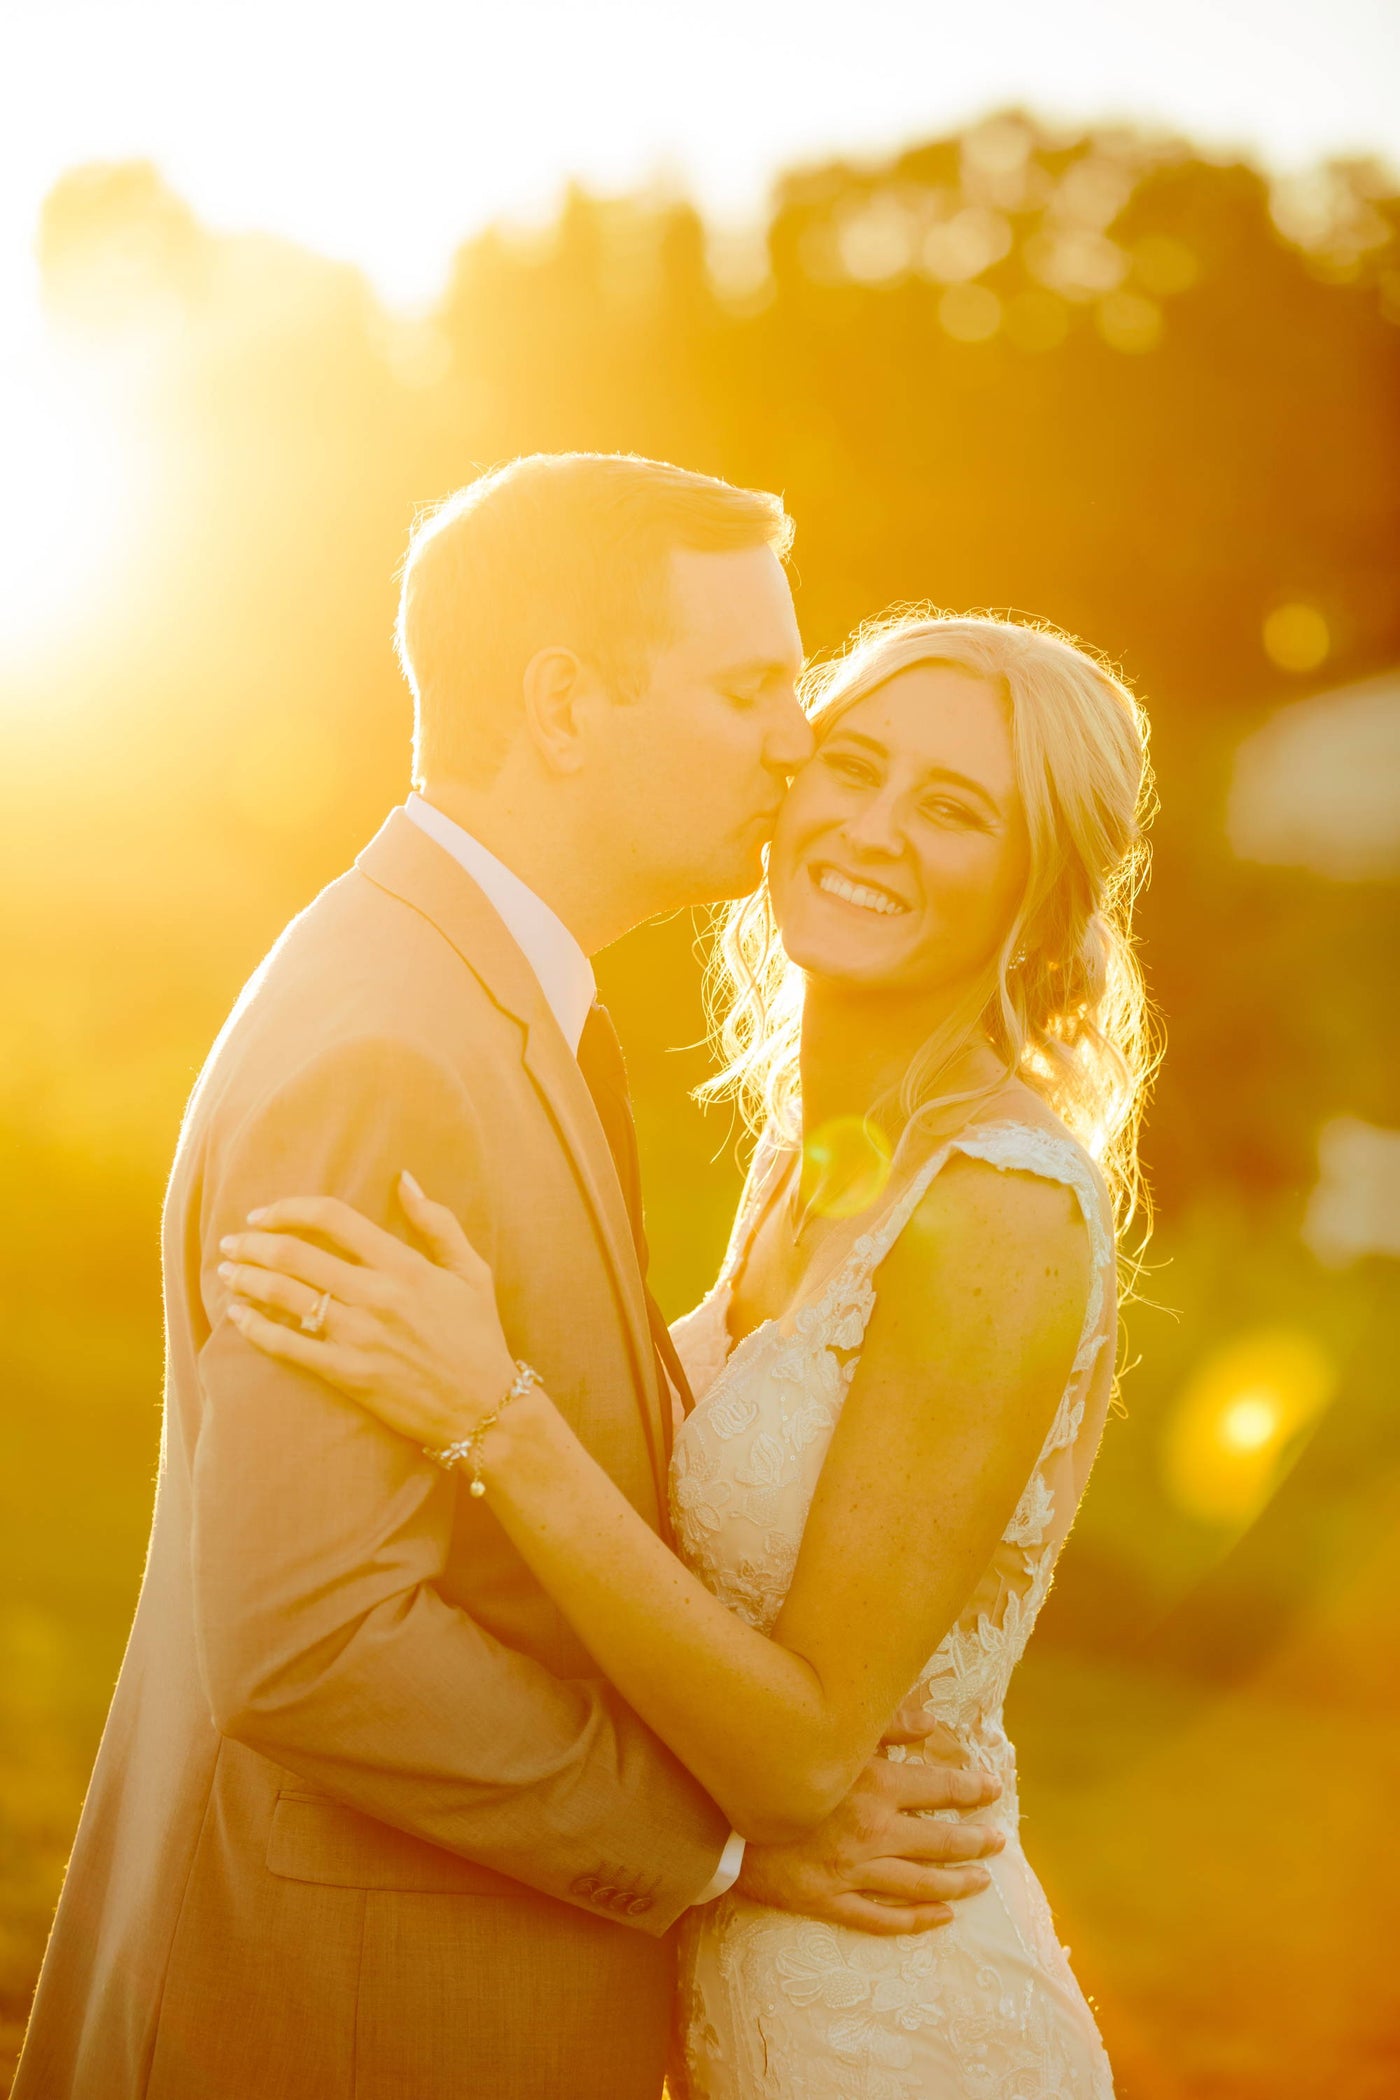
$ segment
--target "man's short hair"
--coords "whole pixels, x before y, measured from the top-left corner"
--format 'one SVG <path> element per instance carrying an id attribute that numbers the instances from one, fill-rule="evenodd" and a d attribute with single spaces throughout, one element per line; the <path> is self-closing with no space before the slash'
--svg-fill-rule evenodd
<path id="1" fill-rule="evenodd" d="M 414 779 L 457 778 L 483 784 L 496 773 L 521 723 L 523 673 L 531 658 L 545 646 L 568 647 L 599 670 L 626 698 L 641 691 L 650 659 L 669 635 L 669 556 L 676 549 L 722 551 L 767 545 L 784 559 L 794 531 L 780 497 L 634 455 L 570 453 L 528 455 L 497 468 L 452 495 L 416 523 L 404 567 L 397 627 L 397 652 L 415 701 Z"/>

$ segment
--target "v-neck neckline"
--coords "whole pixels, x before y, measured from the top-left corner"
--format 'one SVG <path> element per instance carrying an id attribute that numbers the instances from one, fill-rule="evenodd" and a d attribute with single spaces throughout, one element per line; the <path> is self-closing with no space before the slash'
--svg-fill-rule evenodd
<path id="1" fill-rule="evenodd" d="M 789 1339 L 803 1310 L 822 1305 L 852 1259 L 860 1242 L 879 1226 L 943 1147 L 938 1145 L 904 1180 L 892 1196 L 889 1183 L 875 1207 L 858 1214 L 860 1229 L 846 1237 L 844 1247 L 835 1261 L 823 1265 L 820 1248 L 812 1272 L 818 1288 L 804 1288 L 780 1313 L 768 1315 L 736 1337 L 729 1320 L 737 1285 L 745 1271 L 758 1234 L 769 1217 L 801 1154 L 800 1148 L 789 1148 L 775 1156 L 783 1161 L 782 1170 L 762 1193 L 753 1219 L 747 1223 L 733 1259 L 727 1263 L 716 1287 L 723 1292 L 721 1315 L 727 1348 L 726 1363 L 750 1340 L 771 1328 Z M 835 1236 L 825 1244 L 829 1248 L 838 1242 Z"/>

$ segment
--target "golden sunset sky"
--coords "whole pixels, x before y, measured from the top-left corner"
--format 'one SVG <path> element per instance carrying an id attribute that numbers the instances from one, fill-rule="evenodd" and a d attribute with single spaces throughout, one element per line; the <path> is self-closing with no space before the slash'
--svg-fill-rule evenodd
<path id="1" fill-rule="evenodd" d="M 1379 155 L 1400 169 L 1400 0 L 841 0 L 393 0 L 0 0 L 0 574 L 0 665 L 21 636 L 57 632 L 87 592 L 129 516 L 143 465 L 123 454 L 124 417 L 103 394 L 104 375 L 45 340 L 33 240 L 44 195 L 66 170 L 91 161 L 147 159 L 211 228 L 275 235 L 361 267 L 387 304 L 409 310 L 434 300 L 459 242 L 494 218 L 548 217 L 571 177 L 605 193 L 658 183 L 690 192 L 717 226 L 756 224 L 775 172 L 829 154 L 880 156 L 1015 103 L 1071 128 L 1125 120 L 1189 134 L 1197 146 L 1288 172 L 1330 154 Z"/>
<path id="2" fill-rule="evenodd" d="M 32 227 L 43 195 L 63 169 L 90 159 L 148 157 L 211 224 L 266 229 L 360 264 L 393 302 L 430 299 L 458 240 L 495 215 L 544 212 L 571 174 L 606 191 L 662 176 L 684 183 L 718 216 L 752 213 L 777 167 L 833 151 L 878 153 L 1012 102 L 1067 121 L 1145 119 L 1286 169 L 1327 153 L 1379 152 L 1400 165 L 1400 7 L 1395 0 L 799 0 L 395 0 L 393 5 L 339 0 L 6 0 L 0 11 L 0 67 L 7 105 L 0 133 L 0 318 L 11 341 L 32 322 Z"/>

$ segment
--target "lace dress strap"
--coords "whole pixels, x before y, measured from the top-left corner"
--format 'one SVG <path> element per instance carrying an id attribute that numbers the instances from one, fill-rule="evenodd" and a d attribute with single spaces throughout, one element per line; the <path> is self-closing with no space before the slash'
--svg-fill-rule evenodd
<path id="1" fill-rule="evenodd" d="M 917 1172 L 908 1186 L 868 1232 L 855 1239 L 844 1267 L 867 1275 L 883 1263 L 943 1166 L 955 1152 L 983 1160 L 1006 1171 L 1020 1171 L 1062 1183 L 1075 1192 L 1087 1225 L 1096 1272 L 1108 1267 L 1113 1259 L 1113 1238 L 1105 1216 L 1105 1200 L 1091 1160 L 1074 1140 L 1031 1124 L 1002 1122 L 974 1125 L 942 1144 Z"/>
<path id="2" fill-rule="evenodd" d="M 1096 1272 L 1112 1266 L 1114 1258 L 1114 1243 L 1105 1190 L 1087 1152 L 1071 1137 L 1037 1125 L 1012 1122 L 1000 1122 L 971 1126 L 952 1141 L 947 1149 L 978 1158 L 1005 1170 L 1023 1172 L 1064 1184 L 1075 1192 L 1087 1227 Z"/>
<path id="3" fill-rule="evenodd" d="M 1093 1264 L 1093 1274 L 1071 1376 L 1037 1461 L 1036 1476 L 1042 1473 L 1053 1455 L 1076 1444 L 1086 1413 L 1085 1401 L 1095 1366 L 1108 1341 L 1110 1327 L 1103 1317 L 1115 1266 L 1115 1244 L 1107 1194 L 1088 1154 L 1072 1138 L 1036 1125 L 1005 1122 L 970 1127 L 947 1148 L 983 1160 L 1003 1170 L 1023 1172 L 1070 1187 L 1077 1198 L 1088 1231 Z"/>
<path id="4" fill-rule="evenodd" d="M 1103 1313 L 1115 1254 L 1106 1196 L 1089 1156 L 1072 1138 L 1030 1123 L 1003 1121 L 972 1125 L 937 1148 L 900 1195 L 869 1230 L 855 1240 L 815 1308 L 815 1316 L 848 1347 L 857 1346 L 876 1300 L 872 1280 L 950 1156 L 959 1152 L 1005 1170 L 1023 1172 L 1062 1183 L 1075 1193 L 1090 1236 L 1093 1276 L 1069 1388 L 1041 1458 L 1075 1439 L 1080 1425 L 1085 1374 L 1091 1370 L 1106 1340 Z"/>

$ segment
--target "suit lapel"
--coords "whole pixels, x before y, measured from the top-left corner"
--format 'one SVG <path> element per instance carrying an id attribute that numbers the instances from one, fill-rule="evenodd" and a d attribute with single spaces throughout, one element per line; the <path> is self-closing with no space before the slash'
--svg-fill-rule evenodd
<path id="1" fill-rule="evenodd" d="M 615 1166 L 588 1088 L 531 968 L 489 900 L 462 867 L 398 809 L 356 860 L 361 874 L 431 920 L 483 986 L 493 1003 L 517 1022 L 522 1032 L 522 1061 L 570 1161 L 611 1274 L 633 1361 L 634 1388 L 650 1455 L 663 1526 L 667 1509 L 667 1448 L 662 1409 L 670 1400 L 659 1392 L 643 1286 L 629 1219 Z"/>

